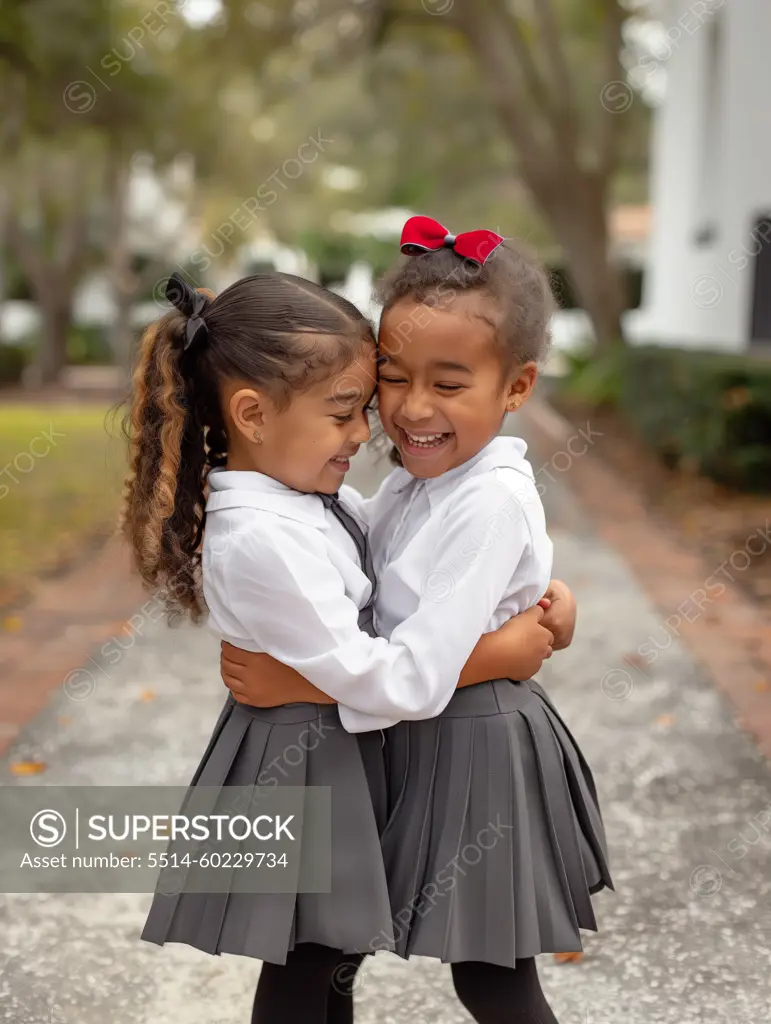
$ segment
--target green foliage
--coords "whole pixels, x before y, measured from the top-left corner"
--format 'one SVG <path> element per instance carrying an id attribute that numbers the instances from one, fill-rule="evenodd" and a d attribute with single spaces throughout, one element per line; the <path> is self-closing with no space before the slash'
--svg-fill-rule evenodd
<path id="1" fill-rule="evenodd" d="M 73 325 L 68 333 L 67 360 L 70 365 L 110 365 L 114 363 L 114 356 L 109 343 L 107 329 L 101 326 L 91 325 Z"/>
<path id="2" fill-rule="evenodd" d="M 173 84 L 156 74 L 154 54 L 163 39 L 170 41 L 177 25 L 185 25 L 171 4 L 151 6 L 139 0 L 130 3 L 100 2 L 85 4 L 78 0 L 5 0 L 0 10 L 0 70 L 13 69 L 24 76 L 23 88 L 18 94 L 0 95 L 0 102 L 21 102 L 25 130 L 77 136 L 84 128 L 97 128 L 112 135 L 122 134 L 139 140 L 148 122 L 160 116 L 160 107 L 173 97 Z"/>
<path id="3" fill-rule="evenodd" d="M 641 268 L 632 267 L 627 269 L 625 277 L 627 300 L 627 309 L 636 309 L 640 307 L 642 303 L 644 273 Z"/>
<path id="4" fill-rule="evenodd" d="M 28 280 L 18 261 L 7 247 L 4 251 L 0 252 L 0 272 L 4 285 L 4 298 L 8 301 L 33 301 L 33 294 Z"/>
<path id="5" fill-rule="evenodd" d="M 67 339 L 67 364 L 72 365 L 113 365 L 114 357 L 109 341 L 109 329 L 100 325 L 73 324 L 69 329 Z M 31 363 L 41 343 L 41 339 L 39 335 L 30 337 L 24 344 L 5 345 L 0 343 L 0 384 L 18 383 L 25 367 Z"/>
<path id="6" fill-rule="evenodd" d="M 23 372 L 30 361 L 31 353 L 28 346 L 4 344 L 0 342 L 0 387 L 20 383 Z"/>
<path id="7" fill-rule="evenodd" d="M 328 231 L 330 232 L 308 232 L 301 236 L 298 243 L 318 266 L 321 283 L 326 285 L 341 281 L 345 278 L 351 265 L 358 261 L 364 261 L 372 265 L 375 277 L 384 272 L 393 262 L 398 253 L 396 241 L 380 241 L 371 237 L 363 237 Z"/>
<path id="8" fill-rule="evenodd" d="M 560 389 L 567 397 L 594 407 L 606 405 L 614 406 L 618 404 L 621 396 L 624 361 L 624 347 L 619 345 L 603 350 L 589 348 L 563 353 L 564 358 L 568 366 L 568 371 Z"/>
<path id="9" fill-rule="evenodd" d="M 749 491 L 771 491 L 771 361 L 750 354 L 735 355 L 661 347 L 631 348 L 625 351 L 621 392 L 621 410 L 647 443 L 671 466 L 679 466 L 708 476 L 722 484 Z"/>
<path id="10" fill-rule="evenodd" d="M 68 332 L 67 355 L 67 363 L 71 365 L 113 365 L 114 357 L 109 341 L 109 333 L 105 327 L 94 325 L 73 325 Z M 24 369 L 31 363 L 40 344 L 40 337 L 33 337 L 23 344 L 0 344 L 0 386 L 18 384 L 21 380 Z"/>

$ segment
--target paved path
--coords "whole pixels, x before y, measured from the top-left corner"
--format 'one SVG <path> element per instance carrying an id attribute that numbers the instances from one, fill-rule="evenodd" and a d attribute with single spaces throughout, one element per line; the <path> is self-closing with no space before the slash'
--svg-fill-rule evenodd
<path id="1" fill-rule="evenodd" d="M 544 495 L 556 549 L 555 573 L 569 581 L 579 597 L 580 622 L 573 648 L 555 656 L 540 676 L 592 761 L 603 800 L 617 891 L 596 898 L 602 932 L 587 937 L 584 963 L 559 967 L 543 956 L 541 976 L 562 1024 L 688 1024 L 692 1023 L 759 1024 L 768 1020 L 768 980 L 771 972 L 771 771 L 743 734 L 738 734 L 722 701 L 677 642 L 661 655 L 650 676 L 629 671 L 622 658 L 658 629 L 659 621 L 621 559 L 598 541 L 573 499 L 557 480 Z M 182 947 L 154 948 L 138 941 L 149 895 L 0 895 L 0 1021 L 32 1024 L 246 1024 L 259 964 L 236 957 L 213 958 Z M 0 764 L 1 784 L 186 784 L 223 698 L 217 672 L 217 646 L 204 631 L 186 627 L 171 630 L 146 620 L 133 638 L 120 637 L 126 650 L 115 664 L 88 665 L 97 687 L 89 700 L 71 701 L 63 692 L 25 732 Z M 456 1024 L 470 1020 L 456 1003 L 446 967 L 425 960 L 406 963 L 382 954 L 364 971 L 357 999 L 357 1022 Z M 47 774 L 21 782 L 10 774 L 7 761 L 23 756 L 47 762 Z M 358 464 L 351 481 L 369 489 L 386 467 Z"/>

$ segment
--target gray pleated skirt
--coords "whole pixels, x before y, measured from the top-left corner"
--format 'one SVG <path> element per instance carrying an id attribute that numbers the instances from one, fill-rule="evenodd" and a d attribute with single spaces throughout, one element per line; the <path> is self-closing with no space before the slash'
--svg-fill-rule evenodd
<path id="1" fill-rule="evenodd" d="M 514 968 L 516 960 L 545 952 L 581 951 L 580 929 L 597 930 L 590 894 L 612 885 L 607 863 L 605 836 L 592 774 L 572 736 L 538 683 L 497 680 L 459 690 L 439 718 L 415 722 L 403 722 L 385 732 L 390 798 L 389 819 L 382 839 L 397 950 L 400 956 L 423 955 L 449 962 L 475 960 Z"/>
<path id="2" fill-rule="evenodd" d="M 245 706 L 228 697 L 191 785 L 215 786 L 263 784 L 266 766 L 281 766 L 270 773 L 280 786 L 331 786 L 332 882 L 330 893 L 212 893 L 183 892 L 171 896 L 156 892 L 141 938 L 157 944 L 180 942 L 212 954 L 233 953 L 281 964 L 297 943 L 315 942 L 347 952 L 370 951 L 372 940 L 378 936 L 378 948 L 393 949 L 390 905 L 379 839 L 386 817 L 387 798 L 383 738 L 379 731 L 354 737 L 343 729 L 335 705 L 296 704 L 264 709 Z M 324 722 L 323 740 L 312 746 L 304 741 L 314 723 Z M 305 752 L 299 764 L 282 756 L 285 751 L 298 748 Z"/>

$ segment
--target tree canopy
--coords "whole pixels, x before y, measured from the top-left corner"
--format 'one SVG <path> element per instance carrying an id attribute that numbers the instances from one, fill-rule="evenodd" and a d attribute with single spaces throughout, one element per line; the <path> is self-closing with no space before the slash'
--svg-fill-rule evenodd
<path id="1" fill-rule="evenodd" d="M 171 249 L 152 252 L 149 229 L 144 275 L 133 272 L 137 232 L 129 222 L 130 180 L 136 154 L 145 154 L 160 179 L 184 157 L 193 172 L 185 197 L 190 230 L 202 239 L 229 236 L 217 260 L 232 261 L 240 246 L 267 232 L 284 242 L 330 253 L 350 234 L 353 214 L 395 207 L 429 213 L 456 231 L 482 224 L 525 239 L 546 254 L 566 260 L 578 298 L 592 316 L 599 341 L 611 344 L 618 336 L 623 297 L 609 251 L 607 212 L 616 195 L 635 199 L 645 187 L 645 106 L 628 91 L 620 58 L 625 8 L 615 0 L 477 0 L 472 4 L 440 0 L 224 0 L 209 20 L 196 21 L 172 0 L 106 0 L 88 5 L 76 0 L 7 0 L 0 11 L 0 243 L 19 264 L 47 321 L 41 373 L 53 379 L 63 364 L 74 289 L 90 266 L 107 265 L 122 317 Z M 384 259 L 382 243 L 359 241 L 349 251 Z M 251 219 L 236 216 L 241 208 L 252 209 Z"/>

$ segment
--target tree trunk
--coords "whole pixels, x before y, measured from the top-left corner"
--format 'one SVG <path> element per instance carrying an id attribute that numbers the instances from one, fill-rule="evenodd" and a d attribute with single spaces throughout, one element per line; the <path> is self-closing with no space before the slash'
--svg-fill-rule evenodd
<path id="1" fill-rule="evenodd" d="M 80 225 L 73 219 L 58 241 L 72 239 L 73 244 L 64 249 L 60 260 L 52 259 L 43 252 L 38 241 L 27 236 L 14 212 L 9 212 L 6 223 L 8 243 L 14 252 L 26 276 L 42 318 L 42 333 L 39 350 L 27 379 L 34 385 L 56 383 L 67 362 L 67 341 L 73 318 L 73 303 L 75 286 L 78 279 L 76 257 L 80 255 L 78 244 Z"/>
<path id="2" fill-rule="evenodd" d="M 125 378 L 129 378 L 132 367 L 135 339 L 131 319 L 134 295 L 128 294 L 116 286 L 113 295 L 115 307 L 115 318 L 110 330 L 110 341 L 116 364 L 122 371 Z"/>
<path id="3" fill-rule="evenodd" d="M 588 230 L 583 233 L 581 250 L 577 252 L 568 247 L 567 243 L 563 242 L 570 279 L 573 283 L 578 300 L 592 322 L 598 347 L 604 350 L 624 342 L 621 316 L 624 307 L 622 285 L 618 271 L 609 261 L 606 248 L 602 241 Z"/>
<path id="4" fill-rule="evenodd" d="M 540 204 L 549 221 L 564 252 L 568 270 L 578 301 L 592 322 L 598 347 L 604 350 L 623 341 L 621 317 L 626 305 L 623 287 L 619 270 L 610 259 L 604 190 L 579 172 L 575 190 L 561 189 L 559 198 L 547 198 Z M 564 199 L 573 192 L 571 201 Z"/>
<path id="5" fill-rule="evenodd" d="M 138 292 L 139 282 L 131 267 L 132 256 L 129 244 L 128 208 L 130 177 L 130 159 L 120 146 L 116 145 L 108 165 L 109 185 L 111 200 L 110 235 L 107 258 L 115 315 L 111 330 L 111 343 L 116 365 L 120 367 L 127 379 L 131 374 L 134 346 L 134 338 L 131 320 L 133 305 Z"/>
<path id="6" fill-rule="evenodd" d="M 43 340 L 31 374 L 36 383 L 45 384 L 57 383 L 67 362 L 67 345 L 69 332 L 72 322 L 72 297 L 58 295 L 53 290 L 36 295 L 43 321 Z"/>
<path id="7" fill-rule="evenodd" d="M 8 247 L 6 224 L 7 218 L 7 208 L 9 201 L 8 197 L 4 189 L 0 185 L 0 255 L 4 253 Z M 0 258 L 0 308 L 6 302 L 6 288 L 5 269 L 2 258 Z"/>
<path id="8" fill-rule="evenodd" d="M 610 258 L 606 211 L 619 122 L 614 114 L 606 121 L 607 131 L 594 171 L 577 143 L 576 114 L 565 91 L 569 78 L 559 46 L 552 9 L 541 12 L 541 27 L 546 29 L 548 52 L 542 62 L 556 75 L 558 87 L 550 105 L 540 102 L 542 92 L 548 91 L 537 57 L 512 12 L 502 0 L 490 0 L 486 3 L 454 5 L 456 23 L 469 43 L 503 127 L 518 155 L 519 173 L 563 249 L 577 297 L 592 322 L 599 347 L 608 347 L 622 341 L 621 316 L 625 306 L 620 277 Z M 608 49 L 613 69 L 618 63 L 620 8 L 614 8 L 613 31 L 609 34 Z"/>

